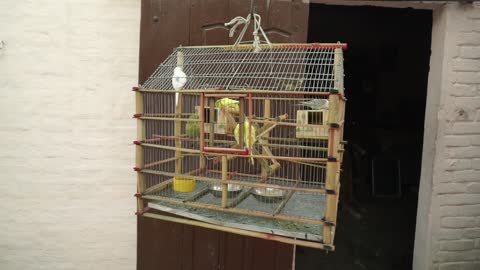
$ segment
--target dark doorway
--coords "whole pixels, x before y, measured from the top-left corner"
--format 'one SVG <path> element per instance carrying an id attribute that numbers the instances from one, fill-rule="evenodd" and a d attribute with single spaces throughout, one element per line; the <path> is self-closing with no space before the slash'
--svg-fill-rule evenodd
<path id="1" fill-rule="evenodd" d="M 308 42 L 347 42 L 349 47 L 345 54 L 345 92 L 348 100 L 347 105 L 344 136 L 348 143 L 343 166 L 342 187 L 335 242 L 336 251 L 331 253 L 305 248 L 297 248 L 296 269 L 411 269 L 412 265 L 415 226 L 421 163 L 423 132 L 431 42 L 432 12 L 426 10 L 400 9 L 357 6 L 332 6 L 311 4 L 310 11 Z"/>

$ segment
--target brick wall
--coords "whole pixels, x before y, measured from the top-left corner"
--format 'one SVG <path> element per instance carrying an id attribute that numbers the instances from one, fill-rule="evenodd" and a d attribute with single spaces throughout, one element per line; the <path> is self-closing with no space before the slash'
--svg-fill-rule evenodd
<path id="1" fill-rule="evenodd" d="M 0 269 L 135 269 L 136 237 L 135 201 L 132 195 L 136 191 L 135 176 L 131 169 L 134 162 L 134 149 L 130 144 L 135 135 L 135 122 L 131 119 L 134 97 L 129 89 L 137 82 L 140 0 L 92 0 L 70 1 L 46 0 L 1 0 L 0 5 L 0 40 L 7 42 L 0 54 Z"/>
<path id="2" fill-rule="evenodd" d="M 444 39 L 445 44 L 442 76 L 441 87 L 436 90 L 441 92 L 437 116 L 438 126 L 436 138 L 436 150 L 434 162 L 431 213 L 419 214 L 419 218 L 431 218 L 432 228 L 432 269 L 446 270 L 457 269 L 480 269 L 480 4 L 468 4 L 450 3 L 445 6 L 443 11 L 445 32 Z"/>

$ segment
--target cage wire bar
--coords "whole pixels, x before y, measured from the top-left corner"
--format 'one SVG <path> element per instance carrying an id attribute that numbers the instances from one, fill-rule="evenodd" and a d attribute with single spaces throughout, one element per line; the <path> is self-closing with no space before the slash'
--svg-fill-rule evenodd
<path id="1" fill-rule="evenodd" d="M 344 148 L 343 127 L 346 101 L 343 86 L 343 51 L 347 44 L 314 44 L 283 44 L 261 45 L 260 52 L 254 52 L 253 45 L 220 46 L 179 47 L 161 64 L 142 86 L 133 89 L 136 93 L 136 112 L 134 116 L 137 120 L 136 163 L 135 169 L 138 173 L 138 214 L 151 217 L 310 247 L 333 250 L 340 181 L 340 171 Z M 187 78 L 182 90 L 174 90 L 172 84 L 173 69 L 181 67 Z M 150 207 L 180 216 L 175 218 L 148 213 Z M 174 104 L 178 93 L 178 105 Z"/>

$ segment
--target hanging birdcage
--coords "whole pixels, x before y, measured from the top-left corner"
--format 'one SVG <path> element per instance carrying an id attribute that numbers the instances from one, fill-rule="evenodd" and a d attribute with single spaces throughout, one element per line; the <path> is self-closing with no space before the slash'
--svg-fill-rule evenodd
<path id="1" fill-rule="evenodd" d="M 343 44 L 316 44 L 257 44 L 222 46 L 179 47 L 163 62 L 141 87 L 136 88 L 138 129 L 137 154 L 139 213 L 157 218 L 290 243 L 332 250 L 339 192 L 339 178 L 343 147 L 343 124 L 345 105 L 343 82 Z M 145 213 L 145 202 L 152 208 L 180 216 L 175 218 Z"/>

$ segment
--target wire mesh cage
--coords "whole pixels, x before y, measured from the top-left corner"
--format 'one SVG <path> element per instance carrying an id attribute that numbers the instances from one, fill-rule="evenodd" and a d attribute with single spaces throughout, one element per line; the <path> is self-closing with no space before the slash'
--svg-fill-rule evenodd
<path id="1" fill-rule="evenodd" d="M 260 52 L 251 45 L 195 47 L 179 47 L 163 62 L 141 87 L 136 87 L 137 110 L 135 116 L 138 120 L 137 148 L 138 194 L 138 208 L 140 215 L 155 216 L 145 212 L 145 202 L 150 207 L 184 217 L 173 221 L 198 225 L 207 224 L 211 228 L 302 245 L 332 250 L 339 192 L 339 177 L 344 144 L 342 140 L 345 103 L 343 84 L 343 50 L 346 44 L 283 44 L 261 45 Z"/>

